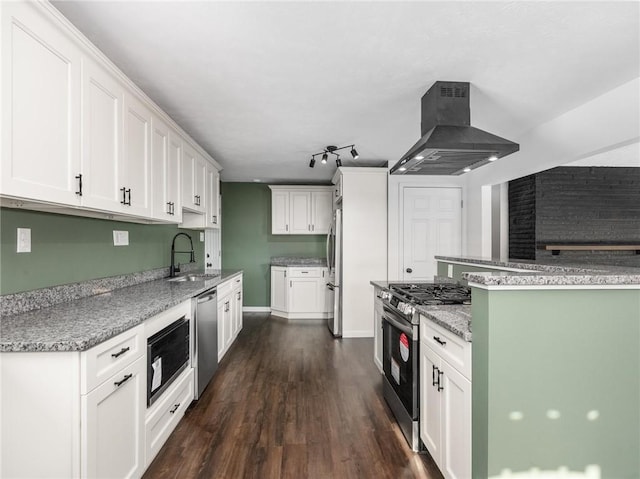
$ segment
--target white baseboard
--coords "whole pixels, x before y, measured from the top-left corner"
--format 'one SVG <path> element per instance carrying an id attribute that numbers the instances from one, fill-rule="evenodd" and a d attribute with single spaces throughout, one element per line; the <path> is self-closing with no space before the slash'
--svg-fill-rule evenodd
<path id="1" fill-rule="evenodd" d="M 266 306 L 251 307 L 249 306 L 243 306 L 243 312 L 271 312 L 271 308 Z"/>
<path id="2" fill-rule="evenodd" d="M 324 320 L 328 319 L 330 313 L 290 313 L 279 310 L 270 310 L 272 315 L 286 319 L 307 319 Z"/>
<path id="3" fill-rule="evenodd" d="M 347 331 L 343 331 L 342 337 L 345 338 L 373 338 L 374 336 L 374 331 L 372 330 L 351 330 Z"/>

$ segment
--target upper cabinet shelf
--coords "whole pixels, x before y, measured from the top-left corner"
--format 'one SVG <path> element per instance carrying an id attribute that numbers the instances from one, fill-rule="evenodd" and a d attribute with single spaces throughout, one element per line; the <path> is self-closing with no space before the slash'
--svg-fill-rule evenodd
<path id="1" fill-rule="evenodd" d="M 324 235 L 328 233 L 332 218 L 332 206 L 333 188 L 329 186 L 282 186 L 269 185 L 272 192 L 272 234 L 283 234 L 290 235 L 294 234 L 305 235 Z"/>
<path id="2" fill-rule="evenodd" d="M 20 207 L 71 214 L 148 223 L 153 222 L 182 223 L 182 208 L 202 216 L 201 227 L 219 227 L 218 164 L 48 2 L 0 2 L 2 110 L 0 199 L 3 206 Z"/>

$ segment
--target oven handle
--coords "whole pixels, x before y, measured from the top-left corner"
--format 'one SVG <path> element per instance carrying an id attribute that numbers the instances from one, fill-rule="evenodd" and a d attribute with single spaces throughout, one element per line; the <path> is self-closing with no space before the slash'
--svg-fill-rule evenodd
<path id="1" fill-rule="evenodd" d="M 390 316 L 386 315 L 383 314 L 383 321 L 387 321 L 389 323 L 393 326 L 399 329 L 408 335 L 411 340 L 413 340 L 413 332 L 412 328 L 405 325 L 400 322 L 394 318 Z"/>

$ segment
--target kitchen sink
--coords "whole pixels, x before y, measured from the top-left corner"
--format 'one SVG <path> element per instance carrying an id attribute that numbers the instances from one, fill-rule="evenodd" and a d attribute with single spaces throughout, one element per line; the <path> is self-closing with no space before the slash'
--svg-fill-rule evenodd
<path id="1" fill-rule="evenodd" d="M 213 279 L 220 276 L 220 274 L 187 274 L 172 278 L 168 278 L 167 281 L 172 282 L 177 282 L 198 281 L 204 281 L 208 280 Z"/>

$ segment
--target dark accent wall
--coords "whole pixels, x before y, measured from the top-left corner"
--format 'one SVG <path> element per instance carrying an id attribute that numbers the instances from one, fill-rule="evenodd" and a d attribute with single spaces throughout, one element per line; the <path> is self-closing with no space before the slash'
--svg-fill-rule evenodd
<path id="1" fill-rule="evenodd" d="M 510 181 L 508 190 L 509 230 L 509 257 L 513 258 L 535 260 L 536 228 L 536 183 L 535 174 L 515 180 Z"/>
<path id="2" fill-rule="evenodd" d="M 559 167 L 509 182 L 509 224 L 515 228 L 513 244 L 510 231 L 510 256 L 514 258 L 539 259 L 551 259 L 551 252 L 543 249 L 546 244 L 590 244 L 607 244 L 640 243 L 640 168 L 624 167 Z M 581 251 L 562 251 L 555 259 L 559 261 L 589 262 L 603 264 L 640 265 L 640 256 L 631 251 Z M 533 246 L 530 242 L 523 243 L 519 236 L 524 224 L 535 239 Z M 535 224 L 531 225 L 531 212 L 533 212 Z"/>

